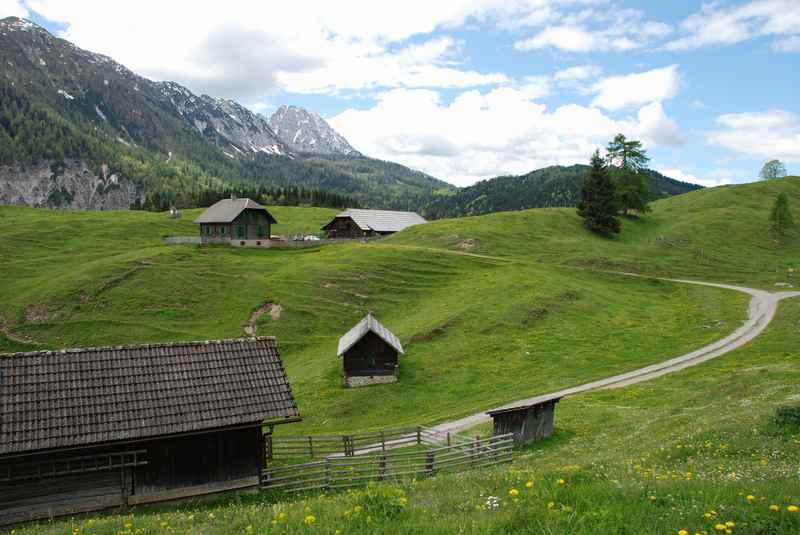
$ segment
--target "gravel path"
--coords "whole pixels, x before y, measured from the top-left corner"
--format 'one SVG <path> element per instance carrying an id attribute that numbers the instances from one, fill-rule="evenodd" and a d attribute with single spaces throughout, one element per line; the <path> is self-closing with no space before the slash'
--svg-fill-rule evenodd
<path id="1" fill-rule="evenodd" d="M 762 290 L 730 285 L 678 279 L 660 279 L 667 281 L 715 287 L 738 291 L 751 295 L 748 318 L 743 325 L 725 338 L 687 354 L 632 371 L 547 394 L 519 400 L 495 408 L 506 408 L 521 405 L 528 405 L 547 398 L 568 396 L 593 390 L 618 388 L 645 381 L 692 366 L 702 363 L 731 351 L 745 344 L 760 334 L 771 321 L 776 311 L 778 302 L 783 299 L 800 296 L 799 291 L 789 291 L 772 293 Z M 483 411 L 466 417 L 438 424 L 432 428 L 441 432 L 460 432 L 490 420 L 488 415 Z M 632 276 L 640 276 L 635 274 L 625 274 Z"/>

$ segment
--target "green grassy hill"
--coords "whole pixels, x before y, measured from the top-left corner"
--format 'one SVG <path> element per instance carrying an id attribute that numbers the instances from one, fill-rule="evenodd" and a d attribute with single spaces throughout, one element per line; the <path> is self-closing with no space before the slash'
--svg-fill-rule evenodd
<path id="1" fill-rule="evenodd" d="M 769 231 L 768 217 L 775 197 L 781 190 L 788 195 L 795 214 L 800 214 L 800 177 L 789 177 L 767 182 L 704 189 L 660 200 L 652 204 L 653 212 L 642 219 L 625 219 L 619 239 L 602 239 L 588 236 L 573 208 L 555 208 L 496 213 L 484 216 L 437 221 L 410 229 L 385 241 L 397 245 L 437 248 L 506 257 L 522 257 L 534 262 L 675 276 L 692 276 L 706 279 L 771 287 L 776 282 L 786 282 L 787 268 L 800 269 L 800 233 L 797 229 L 779 241 Z"/>
<path id="2" fill-rule="evenodd" d="M 163 244 L 163 236 L 194 234 L 191 212 L 174 221 L 161 214 L 134 212 L 60 212 L 0 206 L 1 325 L 0 350 L 116 344 L 240 336 L 251 314 L 265 303 L 279 304 L 280 317 L 261 316 L 257 334 L 276 334 L 304 421 L 280 432 L 348 431 L 408 424 L 428 424 L 484 409 L 488 406 L 592 380 L 681 354 L 734 331 L 745 315 L 747 297 L 732 292 L 609 273 L 618 270 L 771 286 L 791 279 L 800 262 L 797 229 L 779 243 L 766 231 L 769 209 L 777 191 L 786 191 L 796 212 L 800 202 L 800 178 L 699 191 L 655 203 L 653 215 L 627 222 L 619 240 L 606 240 L 586 232 L 572 210 L 530 210 L 431 223 L 370 244 L 350 243 L 303 250 L 255 250 Z M 714 471 L 725 451 L 690 461 L 659 448 L 686 442 L 702 443 L 715 432 L 741 440 L 729 470 L 752 454 L 763 455 L 750 434 L 796 382 L 798 355 L 792 351 L 800 307 L 783 307 L 777 332 L 738 351 L 733 369 L 715 363 L 651 383 L 668 386 L 666 391 L 644 386 L 569 400 L 559 409 L 557 437 L 525 454 L 511 472 L 506 469 L 428 482 L 409 488 L 409 505 L 415 512 L 387 532 L 402 533 L 426 525 L 449 534 L 457 515 L 469 513 L 465 532 L 520 531 L 522 525 L 537 525 L 554 533 L 590 531 L 598 521 L 617 527 L 633 497 L 644 500 L 631 509 L 631 532 L 677 533 L 679 515 L 719 503 L 730 509 L 745 484 L 714 486 L 725 480 Z M 405 347 L 399 383 L 361 389 L 342 388 L 335 342 L 369 309 L 399 336 Z M 487 494 L 501 495 L 530 475 L 543 480 L 534 507 L 509 509 L 493 517 L 474 509 Z M 326 210 L 280 207 L 273 213 L 285 228 L 317 227 L 332 214 Z M 799 495 L 782 471 L 770 468 L 761 473 L 772 480 L 783 474 L 778 487 L 747 471 L 753 492 L 776 500 Z M 223 505 L 218 515 L 231 521 L 211 531 L 230 533 L 267 518 L 260 501 L 252 514 L 240 505 Z M 316 514 L 330 520 L 321 531 L 368 532 L 368 528 L 335 523 L 351 498 L 311 501 Z M 703 467 L 702 504 L 693 489 L 670 477 L 687 463 Z M 671 476 L 653 480 L 624 460 L 644 457 Z M 785 463 L 792 437 L 757 435 Z M 571 494 L 552 482 L 566 473 L 586 494 Z M 660 508 L 653 510 L 647 496 L 654 488 Z M 293 522 L 303 505 L 287 506 Z M 553 517 L 545 505 L 549 500 L 560 505 Z M 112 532 L 115 520 L 109 519 L 100 532 Z M 659 529 L 641 529 L 648 521 Z"/>

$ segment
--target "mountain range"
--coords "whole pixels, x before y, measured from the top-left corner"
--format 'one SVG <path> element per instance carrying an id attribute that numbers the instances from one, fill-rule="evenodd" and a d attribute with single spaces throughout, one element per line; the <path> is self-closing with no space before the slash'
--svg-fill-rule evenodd
<path id="1" fill-rule="evenodd" d="M 232 100 L 197 94 L 176 82 L 151 80 L 135 73 L 107 56 L 86 51 L 27 20 L 13 17 L 0 20 L 0 139 L 0 204 L 93 209 L 140 207 L 151 209 L 197 205 L 207 192 L 238 188 L 291 188 L 328 191 L 367 207 L 417 210 L 429 217 L 446 217 L 532 207 L 574 205 L 587 166 L 550 167 L 517 177 L 499 177 L 460 189 L 415 169 L 363 155 L 318 114 L 296 106 L 281 106 L 268 119 Z M 655 198 L 695 189 L 693 185 L 677 182 L 652 171 Z"/>
<path id="2" fill-rule="evenodd" d="M 292 106 L 280 108 L 269 120 L 232 100 L 197 94 L 177 83 L 153 81 L 138 75 L 107 56 L 83 50 L 27 20 L 12 17 L 0 20 L 0 63 L 4 68 L 0 86 L 0 202 L 41 206 L 66 206 L 80 208 L 123 208 L 156 196 L 171 203 L 192 204 L 192 192 L 207 188 L 240 184 L 319 189 L 346 195 L 368 206 L 419 208 L 440 192 L 454 187 L 417 170 L 363 156 L 317 114 Z"/>

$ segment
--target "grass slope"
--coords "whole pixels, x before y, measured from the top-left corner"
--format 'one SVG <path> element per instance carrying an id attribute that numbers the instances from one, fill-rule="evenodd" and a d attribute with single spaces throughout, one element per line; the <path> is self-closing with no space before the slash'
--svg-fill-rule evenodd
<path id="1" fill-rule="evenodd" d="M 258 333 L 276 335 L 305 421 L 281 432 L 356 430 L 405 424 L 430 423 L 484 409 L 490 405 L 577 384 L 676 356 L 719 338 L 734 329 L 744 317 L 746 297 L 725 291 L 580 270 L 569 270 L 512 259 L 485 258 L 437 250 L 413 250 L 377 243 L 352 243 L 306 250 L 246 250 L 227 247 L 167 246 L 160 241 L 163 235 L 189 233 L 191 213 L 176 222 L 156 213 L 74 213 L 4 207 L 0 212 L 11 230 L 0 243 L 15 254 L 0 258 L 6 277 L 0 283 L 4 299 L 0 311 L 9 332 L 37 343 L 33 348 L 85 346 L 240 336 L 252 312 L 268 301 L 281 305 L 280 319 L 261 316 Z M 401 337 L 406 349 L 399 384 L 362 389 L 342 388 L 339 359 L 335 355 L 337 339 L 371 309 Z M 322 214 L 315 210 L 284 208 L 275 218 L 300 227 Z"/>
<path id="2" fill-rule="evenodd" d="M 800 176 L 771 181 L 699 190 L 654 202 L 652 213 L 643 218 L 624 220 L 622 232 L 618 239 L 605 240 L 592 237 L 585 231 L 574 209 L 541 209 L 498 213 L 485 216 L 437 221 L 411 229 L 388 239 L 385 243 L 418 247 L 430 247 L 469 251 L 489 255 L 523 257 L 537 262 L 700 278 L 769 287 L 790 277 L 789 268 L 800 270 L 800 229 L 796 228 L 785 239 L 777 240 L 769 231 L 769 215 L 776 196 L 781 191 L 787 194 L 795 214 L 800 213 Z"/>
<path id="3" fill-rule="evenodd" d="M 220 534 L 247 533 L 395 534 L 414 533 L 448 534 L 533 533 L 591 535 L 596 533 L 674 535 L 685 529 L 689 533 L 782 535 L 800 532 L 800 488 L 796 470 L 800 462 L 800 427 L 778 427 L 771 421 L 776 407 L 799 402 L 800 356 L 796 342 L 800 319 L 800 300 L 782 303 L 775 320 L 760 337 L 743 347 L 716 360 L 639 385 L 569 398 L 558 405 L 554 437 L 517 451 L 513 465 L 352 492 L 285 501 L 262 495 L 230 495 L 211 501 L 140 509 L 127 514 L 102 515 L 89 519 L 61 520 L 17 529 L 18 535 L 68 533 L 105 535 L 116 534 L 197 533 Z M 305 522 L 313 515 L 313 527 Z"/>

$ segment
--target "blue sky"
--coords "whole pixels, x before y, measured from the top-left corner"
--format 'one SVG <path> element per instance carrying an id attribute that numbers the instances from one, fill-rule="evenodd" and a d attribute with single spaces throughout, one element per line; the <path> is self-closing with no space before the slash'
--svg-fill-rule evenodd
<path id="1" fill-rule="evenodd" d="M 310 0 L 289 5 L 262 5 L 236 0 L 220 3 L 142 2 L 130 3 L 54 0 L 0 0 L 0 15 L 24 15 L 82 47 L 108 55 L 149 78 L 176 80 L 195 92 L 233 98 L 266 116 L 280 104 L 296 104 L 319 112 L 359 150 L 371 156 L 400 162 L 462 186 L 496 175 L 523 173 L 545 165 L 583 163 L 618 131 L 646 142 L 654 167 L 671 176 L 708 185 L 755 180 L 765 160 L 780 158 L 792 174 L 800 174 L 800 110 L 797 87 L 800 80 L 800 0 L 717 1 L 507 0 L 372 2 Z"/>

